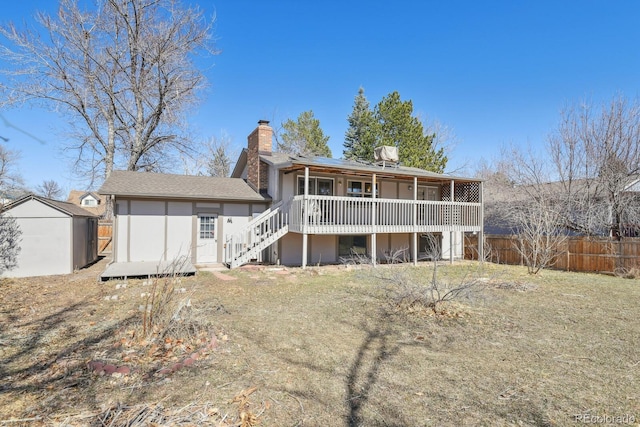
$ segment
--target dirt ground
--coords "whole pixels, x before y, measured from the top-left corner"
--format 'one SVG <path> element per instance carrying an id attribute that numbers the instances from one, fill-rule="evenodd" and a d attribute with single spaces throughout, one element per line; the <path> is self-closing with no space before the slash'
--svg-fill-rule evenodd
<path id="1" fill-rule="evenodd" d="M 451 286 L 471 281 L 478 286 L 470 297 L 445 305 L 438 314 L 396 304 L 397 282 L 428 283 L 434 265 L 346 268 L 341 266 L 294 269 L 279 267 L 252 267 L 220 272 L 202 272 L 193 277 L 97 282 L 107 260 L 72 275 L 0 281 L 0 425 L 113 426 L 138 425 L 285 426 L 425 426 L 502 425 L 561 426 L 594 421 L 633 425 L 640 423 L 640 327 L 640 282 L 607 276 L 546 271 L 532 278 L 520 267 L 486 265 L 464 262 L 439 267 L 438 277 Z M 106 364 L 120 371 L 111 374 Z"/>

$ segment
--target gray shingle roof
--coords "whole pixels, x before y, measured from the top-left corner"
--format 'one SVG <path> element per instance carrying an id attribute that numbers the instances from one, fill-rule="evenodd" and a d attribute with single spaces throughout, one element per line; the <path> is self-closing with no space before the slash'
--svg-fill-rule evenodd
<path id="1" fill-rule="evenodd" d="M 96 217 L 97 215 L 71 203 L 67 202 L 54 200 L 32 194 L 28 194 L 6 205 L 2 209 L 2 211 L 8 210 L 29 200 L 36 200 L 71 216 L 92 217 Z"/>
<path id="2" fill-rule="evenodd" d="M 279 169 L 299 165 L 324 167 L 338 170 L 370 172 L 373 173 L 386 173 L 411 177 L 415 176 L 440 180 L 448 180 L 481 181 L 480 179 L 460 177 L 432 172 L 417 168 L 404 166 L 389 166 L 383 167 L 374 163 L 321 157 L 317 156 L 296 156 L 275 152 L 268 155 L 261 155 L 260 159 Z"/>
<path id="3" fill-rule="evenodd" d="M 264 197 L 252 190 L 244 180 L 237 178 L 225 178 L 154 173 L 148 172 L 114 171 L 97 192 L 101 194 L 121 196 L 134 196 L 160 198 L 194 199 L 205 200 L 266 201 Z"/>

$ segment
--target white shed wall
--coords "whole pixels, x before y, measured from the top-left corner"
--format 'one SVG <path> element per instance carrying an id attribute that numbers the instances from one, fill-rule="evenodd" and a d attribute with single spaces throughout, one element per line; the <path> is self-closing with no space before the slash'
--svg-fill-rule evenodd
<path id="1" fill-rule="evenodd" d="M 133 262 L 142 261 L 152 261 L 157 262 L 163 259 L 165 243 L 165 202 L 161 201 L 148 201 L 132 200 L 130 203 L 131 210 L 130 215 L 130 235 L 129 249 L 130 247 L 129 261 Z"/>
<path id="2" fill-rule="evenodd" d="M 192 232 L 193 226 L 192 207 L 192 203 L 188 202 L 168 202 L 167 210 L 166 245 L 166 260 L 170 261 L 181 256 L 186 256 L 190 254 L 192 243 Z"/>
<path id="3" fill-rule="evenodd" d="M 128 262 L 128 256 L 128 201 L 116 201 L 116 210 L 117 214 L 115 228 L 115 240 L 114 245 L 115 257 L 114 262 Z"/>
<path id="4" fill-rule="evenodd" d="M 6 277 L 24 277 L 48 275 L 67 274 L 72 273 L 71 246 L 71 216 L 54 218 L 40 217 L 24 218 L 16 218 L 18 224 L 22 233 L 20 245 L 21 250 L 18 256 L 18 267 L 2 274 Z M 15 214 L 16 209 L 12 209 L 11 214 Z M 41 204 L 36 202 L 37 206 Z"/>

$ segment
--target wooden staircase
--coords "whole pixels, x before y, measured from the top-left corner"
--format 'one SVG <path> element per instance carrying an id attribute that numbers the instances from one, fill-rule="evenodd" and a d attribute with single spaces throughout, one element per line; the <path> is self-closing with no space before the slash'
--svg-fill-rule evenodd
<path id="1" fill-rule="evenodd" d="M 277 241 L 289 231 L 289 203 L 284 203 L 281 201 L 274 205 L 269 209 L 250 221 L 240 233 L 234 235 L 227 239 L 224 246 L 225 250 L 225 264 L 230 268 L 236 268 L 254 259 L 258 259 L 261 252 Z"/>

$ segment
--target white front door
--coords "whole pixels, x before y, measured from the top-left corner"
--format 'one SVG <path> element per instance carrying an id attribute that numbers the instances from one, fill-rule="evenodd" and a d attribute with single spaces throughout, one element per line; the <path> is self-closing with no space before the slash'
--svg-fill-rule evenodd
<path id="1" fill-rule="evenodd" d="M 217 215 L 207 214 L 200 214 L 198 217 L 198 227 L 197 246 L 196 263 L 213 263 L 217 262 Z"/>

